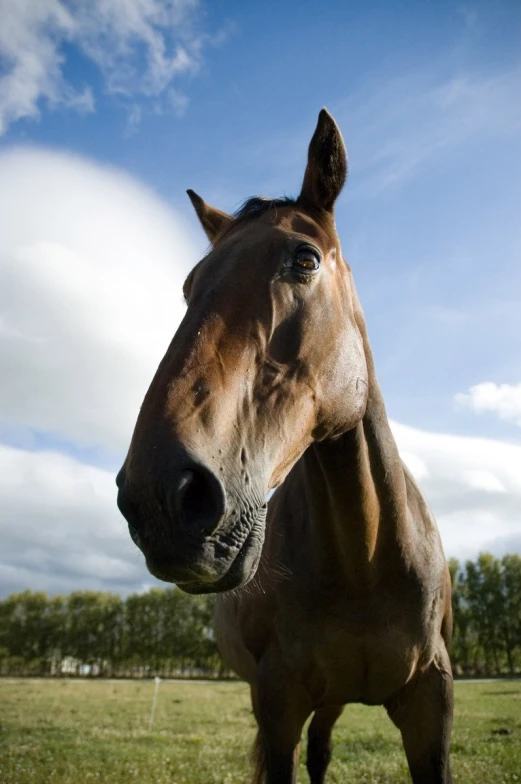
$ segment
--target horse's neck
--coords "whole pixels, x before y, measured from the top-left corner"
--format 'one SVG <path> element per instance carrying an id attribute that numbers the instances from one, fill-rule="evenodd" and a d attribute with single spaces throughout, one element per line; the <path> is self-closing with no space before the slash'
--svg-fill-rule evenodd
<path id="1" fill-rule="evenodd" d="M 315 444 L 305 452 L 303 465 L 314 551 L 318 567 L 333 574 L 339 569 L 353 581 L 378 578 L 378 570 L 390 566 L 395 559 L 401 560 L 407 545 L 407 496 L 404 471 L 388 421 L 382 396 L 375 375 L 370 349 L 367 342 L 366 348 L 369 376 L 368 404 L 364 418 L 356 427 L 336 439 Z"/>

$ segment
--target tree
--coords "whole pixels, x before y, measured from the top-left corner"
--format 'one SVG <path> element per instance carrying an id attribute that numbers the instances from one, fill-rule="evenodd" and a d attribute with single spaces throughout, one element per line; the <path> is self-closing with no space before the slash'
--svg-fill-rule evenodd
<path id="1" fill-rule="evenodd" d="M 476 653 L 477 643 L 477 637 L 473 626 L 471 613 L 465 597 L 465 589 L 466 573 L 461 571 L 459 562 L 452 558 L 449 562 L 449 570 L 451 575 L 452 589 L 453 635 L 451 647 L 451 658 L 455 671 L 459 670 L 468 673 L 472 670 L 472 663 Z"/>
<path id="2" fill-rule="evenodd" d="M 504 600 L 501 618 L 501 624 L 510 674 L 514 674 L 516 667 L 516 661 L 521 651 L 521 557 L 516 554 L 504 556 L 501 562 L 502 570 L 502 589 Z"/>

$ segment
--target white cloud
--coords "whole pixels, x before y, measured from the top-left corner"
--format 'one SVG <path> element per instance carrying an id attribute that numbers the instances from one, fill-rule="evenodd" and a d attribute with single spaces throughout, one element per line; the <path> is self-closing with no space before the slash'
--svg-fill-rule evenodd
<path id="1" fill-rule="evenodd" d="M 101 589 L 127 592 L 136 589 L 145 581 L 151 581 L 142 558 L 128 536 L 125 523 L 115 504 L 116 491 L 113 473 L 84 465 L 69 457 L 53 452 L 29 452 L 0 445 L 0 493 L 2 512 L 0 516 L 0 534 L 2 545 L 0 560 L 0 595 L 29 587 L 35 590 L 47 590 L 51 592 L 65 592 L 79 588 Z"/>
<path id="2" fill-rule="evenodd" d="M 22 150 L 0 154 L 0 206 L 3 228 L 0 240 L 0 422 L 11 430 L 28 431 L 35 429 L 48 432 L 79 445 L 100 447 L 110 452 L 123 453 L 129 440 L 138 409 L 154 372 L 184 312 L 181 290 L 183 279 L 197 259 L 196 250 L 179 218 L 148 190 L 125 175 L 70 156 L 34 150 Z"/>
<path id="3" fill-rule="evenodd" d="M 91 91 L 86 87 L 77 91 L 65 81 L 62 72 L 63 59 L 59 52 L 58 41 L 69 41 L 74 35 L 74 21 L 69 11 L 59 0 L 41 0 L 37 3 L 30 0 L 18 0 L 14 3 L 9 0 L 0 0 L 0 56 L 3 61 L 3 73 L 0 79 L 0 135 L 6 130 L 9 124 L 23 117 L 39 117 L 38 101 L 43 98 L 52 106 L 59 104 L 85 111 L 93 110 L 93 99 Z"/>
<path id="4" fill-rule="evenodd" d="M 138 3 L 133 0 L 79 0 L 74 18 L 77 40 L 83 51 L 101 70 L 105 78 L 106 89 L 112 93 L 131 94 L 137 91 L 149 96 L 158 96 L 179 74 L 196 72 L 200 67 L 201 52 L 205 36 L 195 32 L 195 21 L 194 12 L 200 4 L 195 0 L 142 0 Z M 145 60 L 145 67 L 140 69 L 137 61 L 140 54 Z"/>
<path id="5" fill-rule="evenodd" d="M 513 551 L 521 552 L 521 446 L 496 440 L 427 432 L 393 422 L 393 431 L 403 458 L 418 481 L 430 507 L 436 516 L 447 556 L 462 558 L 474 558 L 480 551 L 487 550 L 499 555 Z"/>
<path id="6" fill-rule="evenodd" d="M 454 397 L 457 404 L 478 414 L 489 412 L 495 413 L 503 420 L 512 422 L 521 428 L 521 383 L 516 385 L 506 384 L 499 385 L 492 382 L 484 382 L 471 387 L 468 393 L 459 393 Z"/>
<path id="7" fill-rule="evenodd" d="M 409 469 L 416 479 L 418 481 L 422 481 L 429 475 L 429 471 L 425 461 L 416 454 L 413 453 L 405 449 L 400 451 L 401 458 L 406 464 Z"/>
<path id="8" fill-rule="evenodd" d="M 165 106 L 173 104 L 177 114 L 184 109 L 187 99 L 183 93 L 170 87 L 180 76 L 196 73 L 200 68 L 204 46 L 222 39 L 223 34 L 212 37 L 200 30 L 199 0 L 78 0 L 73 4 L 58 0 L 0 0 L 0 56 L 4 63 L 4 73 L 0 79 L 0 134 L 6 130 L 9 124 L 23 117 L 39 117 L 42 99 L 52 107 L 58 104 L 84 111 L 93 111 L 94 99 L 90 86 L 75 87 L 64 73 L 65 58 L 63 44 L 73 44 L 101 70 L 105 91 L 119 96 L 154 98 L 166 94 Z"/>

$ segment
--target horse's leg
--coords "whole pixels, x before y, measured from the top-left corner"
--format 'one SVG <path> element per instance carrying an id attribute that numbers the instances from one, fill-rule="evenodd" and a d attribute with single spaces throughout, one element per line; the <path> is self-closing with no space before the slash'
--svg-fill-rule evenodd
<path id="1" fill-rule="evenodd" d="M 451 784 L 449 749 L 453 710 L 453 682 L 449 659 L 443 641 L 439 650 L 430 666 L 414 678 L 385 706 L 392 720 L 400 730 L 412 778 L 414 784 Z"/>
<path id="2" fill-rule="evenodd" d="M 303 726 L 312 709 L 308 696 L 300 686 L 290 689 L 287 682 L 282 689 L 274 689 L 272 683 L 252 687 L 252 701 L 259 731 L 255 746 L 255 765 L 254 784 L 295 784 L 300 750 L 300 740 Z"/>
<path id="3" fill-rule="evenodd" d="M 311 784 L 324 784 L 326 771 L 328 765 L 330 761 L 333 747 L 332 740 L 332 728 L 343 710 L 343 706 L 330 706 L 319 709 L 316 711 L 308 729 L 307 768 L 310 778 Z"/>

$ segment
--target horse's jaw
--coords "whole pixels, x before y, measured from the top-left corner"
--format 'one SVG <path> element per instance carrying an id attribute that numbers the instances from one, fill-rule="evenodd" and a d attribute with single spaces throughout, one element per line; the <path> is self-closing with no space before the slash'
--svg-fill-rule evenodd
<path id="1" fill-rule="evenodd" d="M 210 536 L 199 538 L 192 532 L 188 533 L 176 531 L 163 520 L 149 524 L 147 536 L 136 538 L 131 530 L 131 537 L 144 554 L 148 570 L 152 575 L 165 582 L 175 583 L 180 589 L 191 594 L 223 592 L 242 587 L 254 577 L 260 561 L 264 541 L 266 517 L 266 505 L 257 508 L 251 507 L 237 519 L 236 515 L 228 525 L 224 524 Z"/>

